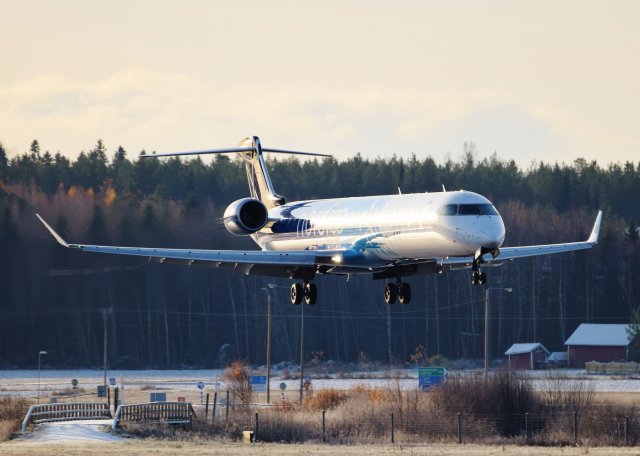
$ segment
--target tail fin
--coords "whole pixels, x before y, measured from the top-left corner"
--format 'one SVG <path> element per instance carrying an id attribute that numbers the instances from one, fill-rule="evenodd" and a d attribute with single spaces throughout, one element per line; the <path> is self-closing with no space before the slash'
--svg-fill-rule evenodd
<path id="1" fill-rule="evenodd" d="M 247 147 L 252 150 L 238 153 L 245 162 L 245 166 L 250 193 L 251 197 L 260 200 L 268 209 L 285 204 L 285 198 L 277 194 L 273 187 L 262 152 L 261 142 L 257 136 L 244 138 L 239 144 L 240 147 Z"/>
<path id="2" fill-rule="evenodd" d="M 273 188 L 263 156 L 263 152 L 281 153 L 314 156 L 329 157 L 332 155 L 314 153 L 302 152 L 278 149 L 262 148 L 260 140 L 257 136 L 244 138 L 235 148 L 201 150 L 197 151 L 169 153 L 164 153 L 148 155 L 141 155 L 141 157 L 153 157 L 174 156 L 207 154 L 230 153 L 237 153 L 244 160 L 251 197 L 260 200 L 269 209 L 273 207 L 285 204 L 285 198 L 277 194 Z"/>

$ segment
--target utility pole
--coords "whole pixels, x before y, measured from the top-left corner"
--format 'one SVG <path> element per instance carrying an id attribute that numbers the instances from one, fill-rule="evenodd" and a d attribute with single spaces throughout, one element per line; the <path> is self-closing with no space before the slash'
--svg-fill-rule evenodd
<path id="1" fill-rule="evenodd" d="M 299 385 L 300 391 L 300 404 L 301 406 L 303 401 L 304 381 L 303 356 L 304 352 L 304 307 L 305 305 L 303 301 L 300 305 L 301 310 L 300 315 L 300 387 Z"/>
<path id="2" fill-rule="evenodd" d="M 107 317 L 108 309 L 104 308 L 101 311 L 103 318 L 103 360 L 104 374 L 103 381 L 105 395 L 107 392 L 107 345 L 108 341 L 107 324 Z"/>
<path id="3" fill-rule="evenodd" d="M 486 380 L 488 377 L 489 355 L 489 332 L 490 327 L 489 322 L 490 311 L 489 304 L 489 292 L 492 290 L 501 290 L 510 293 L 514 290 L 511 288 L 486 288 L 484 296 L 484 379 Z"/>
<path id="4" fill-rule="evenodd" d="M 262 288 L 267 294 L 268 299 L 267 302 L 267 329 L 266 352 L 266 362 L 267 376 L 266 381 L 267 399 L 267 403 L 270 404 L 270 393 L 271 359 L 271 294 L 268 288 Z M 272 284 L 267 285 L 271 288 Z"/>

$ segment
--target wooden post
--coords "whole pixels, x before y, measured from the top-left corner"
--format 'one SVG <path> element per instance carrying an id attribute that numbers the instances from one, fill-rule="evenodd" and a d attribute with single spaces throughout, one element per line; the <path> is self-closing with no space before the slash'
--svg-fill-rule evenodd
<path id="1" fill-rule="evenodd" d="M 110 411 L 111 409 L 111 399 L 110 388 L 107 388 L 107 407 Z M 115 414 L 115 409 L 114 412 Z"/>
<path id="2" fill-rule="evenodd" d="M 205 410 L 205 414 L 204 419 L 205 417 L 205 422 L 206 422 L 208 418 L 209 400 L 209 393 L 207 393 L 206 396 Z"/>
<path id="3" fill-rule="evenodd" d="M 630 418 L 629 416 L 625 416 L 624 427 L 624 432 L 625 446 L 629 446 L 629 434 Z"/>
<path id="4" fill-rule="evenodd" d="M 116 386 L 114 389 L 114 410 L 117 410 L 119 403 L 118 405 L 119 395 L 119 390 Z"/>
<path id="5" fill-rule="evenodd" d="M 461 444 L 462 442 L 462 422 L 461 418 L 462 414 L 459 412 L 456 414 L 457 418 L 457 425 L 458 443 Z"/>
<path id="6" fill-rule="evenodd" d="M 528 439 L 529 435 L 529 413 L 525 413 L 525 438 Z"/>
<path id="7" fill-rule="evenodd" d="M 213 425 L 215 421 L 217 402 L 217 392 L 215 392 L 214 395 L 212 413 L 212 425 Z"/>
<path id="8" fill-rule="evenodd" d="M 322 410 L 322 441 L 324 442 L 326 439 L 326 422 L 325 418 L 326 410 Z"/>
<path id="9" fill-rule="evenodd" d="M 228 424 L 229 416 L 229 390 L 226 390 L 226 424 Z"/>
<path id="10" fill-rule="evenodd" d="M 574 411 L 573 422 L 574 420 L 574 445 L 577 445 L 578 439 L 578 412 L 576 411 Z"/>
<path id="11" fill-rule="evenodd" d="M 257 411 L 255 414 L 255 418 L 254 437 L 254 444 L 256 443 L 258 439 L 259 425 L 259 415 Z"/>
<path id="12" fill-rule="evenodd" d="M 395 441 L 395 435 L 394 437 L 395 431 L 395 426 L 394 413 L 391 413 L 391 443 L 393 444 Z"/>

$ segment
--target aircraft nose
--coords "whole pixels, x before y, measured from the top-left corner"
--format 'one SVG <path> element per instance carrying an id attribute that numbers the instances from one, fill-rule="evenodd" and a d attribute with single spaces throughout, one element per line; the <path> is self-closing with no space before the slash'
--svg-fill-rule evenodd
<path id="1" fill-rule="evenodd" d="M 482 229 L 482 236 L 481 243 L 482 247 L 489 249 L 493 249 L 500 246 L 503 242 L 505 237 L 505 228 L 501 217 L 496 217 L 493 223 L 489 224 Z"/>

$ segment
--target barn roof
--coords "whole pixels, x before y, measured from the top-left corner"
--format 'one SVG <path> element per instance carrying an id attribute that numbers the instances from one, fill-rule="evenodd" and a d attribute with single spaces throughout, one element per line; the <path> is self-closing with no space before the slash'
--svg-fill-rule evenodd
<path id="1" fill-rule="evenodd" d="M 627 346 L 630 342 L 628 331 L 631 325 L 623 324 L 594 324 L 582 323 L 565 342 L 565 345 L 572 346 Z"/>
<path id="2" fill-rule="evenodd" d="M 568 361 L 568 355 L 566 351 L 562 352 L 553 352 L 548 356 L 546 360 L 555 362 Z"/>
<path id="3" fill-rule="evenodd" d="M 505 353 L 505 355 L 514 355 L 518 354 L 529 353 L 533 351 L 537 351 L 541 348 L 543 350 L 548 354 L 551 353 L 540 343 L 516 343 L 511 346 Z"/>

